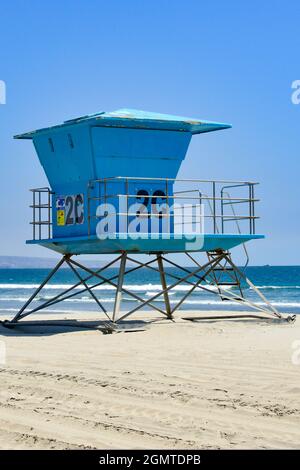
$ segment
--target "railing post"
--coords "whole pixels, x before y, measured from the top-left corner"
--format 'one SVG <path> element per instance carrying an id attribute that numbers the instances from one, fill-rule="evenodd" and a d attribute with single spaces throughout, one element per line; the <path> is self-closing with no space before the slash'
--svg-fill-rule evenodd
<path id="1" fill-rule="evenodd" d="M 223 197 L 224 191 L 222 187 L 221 194 L 221 226 L 222 234 L 224 234 L 224 214 Z"/>
<path id="2" fill-rule="evenodd" d="M 88 215 L 87 213 L 88 227 L 88 236 L 92 235 L 91 234 L 91 212 L 90 195 L 90 189 L 91 181 L 88 182 L 87 191 L 87 200 L 88 198 L 87 205 L 87 209 Z"/>
<path id="3" fill-rule="evenodd" d="M 39 222 L 39 240 L 41 240 L 42 233 L 41 224 L 41 191 L 39 191 L 38 194 L 38 204 L 39 208 L 38 206 Z"/>
<path id="4" fill-rule="evenodd" d="M 168 184 L 168 180 L 166 177 L 166 221 L 167 221 L 165 226 L 163 221 L 162 226 L 162 227 L 167 226 L 168 228 L 168 233 L 171 233 L 171 222 L 170 218 L 169 201 L 169 197 Z"/>
<path id="5" fill-rule="evenodd" d="M 129 204 L 128 197 L 129 189 L 128 178 L 126 178 L 126 183 L 125 181 L 126 189 L 126 234 L 128 234 L 129 220 Z"/>
<path id="6" fill-rule="evenodd" d="M 251 183 L 248 184 L 249 192 L 249 226 L 250 234 L 252 234 L 252 220 L 253 222 L 252 215 L 252 203 L 251 198 L 252 200 L 252 194 Z"/>
<path id="7" fill-rule="evenodd" d="M 252 188 L 252 218 L 253 216 L 252 221 L 252 232 L 254 235 L 256 230 L 255 225 L 255 205 L 254 198 L 255 200 L 254 190 L 254 186 L 255 185 L 251 184 Z"/>
<path id="8" fill-rule="evenodd" d="M 36 226 L 35 221 L 36 223 L 35 216 L 35 190 L 33 190 L 33 240 L 37 239 L 36 238 Z"/>
<path id="9" fill-rule="evenodd" d="M 50 240 L 51 236 L 51 204 L 51 193 L 48 187 L 48 237 Z"/>
<path id="10" fill-rule="evenodd" d="M 214 180 L 213 182 L 213 220 L 214 234 L 216 234 L 217 225 L 216 224 L 216 184 Z"/>
<path id="11" fill-rule="evenodd" d="M 205 229 L 205 209 L 204 204 L 202 207 L 202 194 L 200 190 L 198 190 L 199 199 L 200 213 L 200 225 L 202 233 L 204 233 Z"/>

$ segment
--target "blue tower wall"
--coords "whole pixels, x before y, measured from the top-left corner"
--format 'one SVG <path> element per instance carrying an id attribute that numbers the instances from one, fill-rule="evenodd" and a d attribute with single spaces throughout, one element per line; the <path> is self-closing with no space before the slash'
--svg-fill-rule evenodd
<path id="1" fill-rule="evenodd" d="M 122 176 L 157 178 L 176 178 L 180 165 L 186 154 L 192 133 L 184 131 L 96 126 L 88 122 L 83 122 L 48 129 L 34 135 L 33 140 L 38 156 L 46 174 L 53 193 L 52 208 L 53 238 L 72 237 L 88 235 L 88 195 L 87 191 L 88 183 L 92 180 Z M 109 194 L 125 194 L 127 189 L 130 194 L 137 195 L 146 190 L 151 197 L 156 194 L 163 194 L 173 195 L 173 184 L 169 181 L 167 189 L 165 181 L 152 183 L 141 181 L 132 182 L 125 189 L 124 180 L 107 183 L 106 189 Z M 74 210 L 70 212 L 71 217 L 67 217 L 73 203 L 76 207 L 76 195 L 80 195 L 79 202 L 83 201 L 83 218 L 76 222 Z M 114 205 L 116 212 L 120 212 L 118 197 L 112 197 L 104 201 Z M 90 205 L 90 212 L 95 215 L 97 206 L 102 201 L 93 201 Z M 97 221 L 94 217 L 90 223 L 90 234 L 95 234 Z M 64 211 L 65 215 L 62 225 L 58 225 L 58 211 Z M 142 203 L 142 199 L 139 195 L 136 201 L 130 198 L 130 204 L 135 202 Z M 166 202 L 163 198 L 156 198 L 158 203 Z M 117 232 L 122 229 L 117 225 Z M 97 195 L 99 190 L 95 188 Z M 170 199 L 170 205 L 174 200 Z"/>
<path id="2" fill-rule="evenodd" d="M 158 178 L 176 178 L 180 165 L 186 154 L 191 138 L 191 134 L 187 132 L 180 132 L 160 130 L 140 129 L 92 127 L 92 142 L 95 161 L 95 167 L 97 178 L 116 176 L 128 176 Z"/>

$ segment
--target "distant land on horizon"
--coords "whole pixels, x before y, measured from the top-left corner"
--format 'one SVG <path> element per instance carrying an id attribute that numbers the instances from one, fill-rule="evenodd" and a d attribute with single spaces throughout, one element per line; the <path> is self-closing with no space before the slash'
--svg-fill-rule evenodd
<path id="1" fill-rule="evenodd" d="M 52 268 L 56 265 L 60 258 L 27 257 L 19 256 L 0 256 L 0 269 L 43 269 Z M 80 259 L 81 263 L 89 267 L 100 267 L 109 262 L 110 261 L 106 259 L 98 260 L 94 260 Z"/>

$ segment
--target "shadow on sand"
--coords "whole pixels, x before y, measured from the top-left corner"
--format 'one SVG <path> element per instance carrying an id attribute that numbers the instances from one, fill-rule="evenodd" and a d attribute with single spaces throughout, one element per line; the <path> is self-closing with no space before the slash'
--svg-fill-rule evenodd
<path id="1" fill-rule="evenodd" d="M 87 331 L 89 330 L 98 331 L 104 334 L 109 334 L 121 332 L 132 332 L 143 331 L 146 329 L 147 323 L 143 321 L 128 321 L 115 325 L 111 323 L 103 321 L 89 321 L 67 320 L 62 320 L 21 321 L 16 323 L 12 323 L 7 321 L 0 321 L 0 336 L 42 336 L 40 335 L 48 336 L 76 331 Z"/>

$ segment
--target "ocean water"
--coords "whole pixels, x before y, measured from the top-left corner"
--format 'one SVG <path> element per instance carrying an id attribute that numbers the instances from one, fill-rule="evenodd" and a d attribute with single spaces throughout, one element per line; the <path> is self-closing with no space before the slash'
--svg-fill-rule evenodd
<path id="1" fill-rule="evenodd" d="M 300 313 L 300 266 L 264 266 L 246 268 L 246 274 L 257 287 L 262 294 L 281 312 Z M 0 269 L 0 315 L 5 316 L 13 315 L 24 303 L 47 275 L 49 269 Z M 211 285 L 209 292 L 196 288 L 191 296 L 189 296 L 181 306 L 181 310 L 186 309 L 192 309 L 205 310 L 209 308 L 216 310 L 220 309 L 241 310 L 241 306 L 231 301 L 222 301 Z M 159 292 L 158 274 L 147 269 L 141 269 L 126 276 L 125 287 L 132 291 L 145 300 Z M 72 272 L 68 269 L 62 269 L 40 293 L 32 305 L 32 309 L 53 297 L 77 282 Z M 78 293 L 75 297 L 68 299 L 61 303 L 48 307 L 48 311 L 58 311 L 68 313 L 83 311 L 98 311 L 99 308 L 88 292 L 81 292 L 81 287 L 72 292 Z M 95 288 L 94 292 L 108 311 L 112 309 L 115 291 L 114 287 L 106 284 Z M 175 305 L 192 286 L 185 284 L 179 284 L 170 294 L 170 302 Z M 129 310 L 136 305 L 136 301 L 127 294 L 123 295 L 122 310 Z M 261 304 L 262 302 L 251 288 L 245 286 L 244 293 L 246 297 Z M 105 277 L 112 277 L 117 275 L 117 270 L 111 268 L 105 271 Z M 180 271 L 175 268 L 168 268 L 167 272 L 175 276 L 182 275 Z M 235 286 L 227 286 L 226 290 L 239 294 Z M 154 301 L 157 306 L 163 305 L 160 297 Z M 167 278 L 169 284 L 176 282 L 176 279 Z M 96 279 L 94 283 L 101 282 Z"/>

